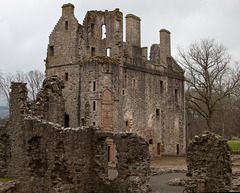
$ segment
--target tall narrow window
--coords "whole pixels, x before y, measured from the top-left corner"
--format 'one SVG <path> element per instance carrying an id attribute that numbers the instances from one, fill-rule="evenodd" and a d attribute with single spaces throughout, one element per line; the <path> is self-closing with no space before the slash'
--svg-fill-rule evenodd
<path id="1" fill-rule="evenodd" d="M 92 53 L 91 52 L 92 56 L 95 56 L 95 47 L 92 47 L 92 51 L 91 49 Z"/>
<path id="2" fill-rule="evenodd" d="M 96 111 L 96 101 L 93 101 L 93 111 Z"/>
<path id="3" fill-rule="evenodd" d="M 128 78 L 126 74 L 125 76 L 125 83 L 127 86 L 128 82 Z"/>
<path id="4" fill-rule="evenodd" d="M 160 115 L 160 110 L 158 109 L 156 109 L 156 117 L 159 117 Z"/>
<path id="5" fill-rule="evenodd" d="M 163 81 L 160 81 L 160 94 L 163 94 Z"/>
<path id="6" fill-rule="evenodd" d="M 102 25 L 102 32 L 101 30 L 102 34 L 101 40 L 102 38 L 102 40 L 106 38 L 106 26 L 104 25 Z"/>
<path id="7" fill-rule="evenodd" d="M 178 89 L 175 89 L 175 102 L 178 103 Z"/>
<path id="8" fill-rule="evenodd" d="M 153 139 L 149 139 L 149 144 L 152 144 L 153 143 Z"/>
<path id="9" fill-rule="evenodd" d="M 69 79 L 68 73 L 65 73 L 65 81 L 68 81 Z"/>
<path id="10" fill-rule="evenodd" d="M 65 113 L 65 128 L 68 127 L 69 127 L 69 115 Z"/>
<path id="11" fill-rule="evenodd" d="M 91 24 L 91 37 L 94 37 L 94 24 Z"/>
<path id="12" fill-rule="evenodd" d="M 50 54 L 50 56 L 54 56 L 54 46 L 50 46 L 49 48 Z"/>
<path id="13" fill-rule="evenodd" d="M 107 56 L 110 57 L 111 52 L 111 48 L 107 48 Z"/>
<path id="14" fill-rule="evenodd" d="M 96 81 L 93 81 L 93 91 L 96 91 Z"/>
<path id="15" fill-rule="evenodd" d="M 136 87 L 136 81 L 137 80 L 133 79 L 133 87 Z"/>
<path id="16" fill-rule="evenodd" d="M 68 21 L 65 21 L 65 28 L 67 31 L 68 27 Z"/>
<path id="17" fill-rule="evenodd" d="M 128 121 L 125 121 L 125 126 L 128 127 L 129 125 Z"/>

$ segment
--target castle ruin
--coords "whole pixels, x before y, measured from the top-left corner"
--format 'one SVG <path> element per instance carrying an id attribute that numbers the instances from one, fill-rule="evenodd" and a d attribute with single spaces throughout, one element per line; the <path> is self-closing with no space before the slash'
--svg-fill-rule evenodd
<path id="1" fill-rule="evenodd" d="M 87 125 L 91 125 L 100 126 L 104 131 L 111 132 L 133 132 L 142 136 L 149 145 L 149 149 L 151 156 L 165 155 L 180 155 L 185 153 L 185 146 L 186 134 L 185 130 L 184 81 L 184 72 L 172 57 L 171 53 L 170 32 L 164 29 L 160 30 L 160 44 L 152 44 L 150 52 L 150 61 L 148 58 L 148 47 L 141 47 L 140 24 L 140 18 L 132 14 L 126 15 L 126 42 L 123 41 L 123 14 L 117 8 L 113 11 L 88 11 L 82 25 L 78 22 L 74 15 L 74 5 L 70 4 L 66 4 L 62 6 L 62 15 L 51 34 L 49 38 L 49 42 L 46 61 L 46 76 L 56 75 L 64 81 L 65 88 L 63 90 L 63 94 L 65 102 L 65 127 L 75 127 Z M 107 142 L 109 147 L 109 161 L 114 160 L 115 154 L 113 140 L 107 138 Z"/>

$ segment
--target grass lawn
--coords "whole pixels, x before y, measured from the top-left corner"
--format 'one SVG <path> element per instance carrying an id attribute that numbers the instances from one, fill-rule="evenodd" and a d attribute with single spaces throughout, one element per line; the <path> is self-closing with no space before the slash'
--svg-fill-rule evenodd
<path id="1" fill-rule="evenodd" d="M 0 178 L 0 182 L 5 182 L 13 180 L 12 178 Z"/>
<path id="2" fill-rule="evenodd" d="M 226 142 L 231 146 L 232 150 L 240 150 L 240 140 L 230 140 Z"/>

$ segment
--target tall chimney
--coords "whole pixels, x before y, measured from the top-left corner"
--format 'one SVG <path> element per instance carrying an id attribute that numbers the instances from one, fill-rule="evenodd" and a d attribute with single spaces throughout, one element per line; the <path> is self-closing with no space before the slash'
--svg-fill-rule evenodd
<path id="1" fill-rule="evenodd" d="M 126 14 L 126 43 L 129 45 L 141 47 L 141 43 L 140 28 L 140 23 L 141 19 L 138 17 L 132 14 L 128 14 L 127 16 Z"/>
<path id="2" fill-rule="evenodd" d="M 73 4 L 69 3 L 68 4 L 64 4 L 62 7 L 62 16 L 67 16 L 75 14 L 74 13 L 74 8 L 75 8 Z"/>
<path id="3" fill-rule="evenodd" d="M 171 34 L 170 31 L 169 31 L 165 29 L 161 29 L 160 32 L 160 64 L 166 66 L 167 68 L 167 57 L 171 57 L 171 49 L 170 34 Z"/>

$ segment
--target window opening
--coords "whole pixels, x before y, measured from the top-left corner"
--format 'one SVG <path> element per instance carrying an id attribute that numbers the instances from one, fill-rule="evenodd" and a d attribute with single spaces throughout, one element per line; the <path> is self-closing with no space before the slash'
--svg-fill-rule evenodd
<path id="1" fill-rule="evenodd" d="M 175 102 L 178 103 L 178 89 L 175 89 Z"/>
<path id="2" fill-rule="evenodd" d="M 93 123 L 94 127 L 96 124 L 94 121 Z"/>
<path id="3" fill-rule="evenodd" d="M 93 101 L 93 111 L 96 111 L 96 101 Z"/>
<path id="4" fill-rule="evenodd" d="M 156 116 L 158 117 L 160 114 L 160 110 L 158 109 L 156 109 Z"/>
<path id="5" fill-rule="evenodd" d="M 129 124 L 128 121 L 125 121 L 125 125 L 127 128 Z"/>
<path id="6" fill-rule="evenodd" d="M 133 79 L 133 87 L 136 87 L 136 81 L 137 80 Z"/>
<path id="7" fill-rule="evenodd" d="M 125 83 L 127 86 L 128 82 L 128 78 L 126 74 L 125 76 Z"/>
<path id="8" fill-rule="evenodd" d="M 50 56 L 54 56 L 54 46 L 50 46 Z"/>
<path id="9" fill-rule="evenodd" d="M 91 52 L 92 56 L 95 56 L 95 47 L 92 47 L 92 54 Z"/>
<path id="10" fill-rule="evenodd" d="M 157 143 L 157 155 L 160 155 L 161 153 L 161 147 L 160 143 Z"/>
<path id="11" fill-rule="evenodd" d="M 152 144 L 153 143 L 153 139 L 149 139 L 149 144 Z"/>
<path id="12" fill-rule="evenodd" d="M 106 25 L 103 24 L 102 27 L 102 32 L 101 30 L 102 34 L 101 40 L 102 38 L 102 40 L 106 38 Z"/>
<path id="13" fill-rule="evenodd" d="M 81 118 L 81 125 L 84 126 L 85 125 L 85 121 L 84 118 Z"/>
<path id="14" fill-rule="evenodd" d="M 123 97 L 125 94 L 125 90 L 123 88 L 122 93 Z"/>
<path id="15" fill-rule="evenodd" d="M 107 56 L 110 57 L 111 52 L 111 48 L 107 48 Z"/>
<path id="16" fill-rule="evenodd" d="M 91 24 L 91 37 L 94 37 L 94 24 Z"/>
<path id="17" fill-rule="evenodd" d="M 163 94 L 163 81 L 160 81 L 160 94 Z"/>
<path id="18" fill-rule="evenodd" d="M 65 21 L 65 28 L 67 31 L 68 27 L 68 21 Z"/>
<path id="19" fill-rule="evenodd" d="M 65 113 L 65 128 L 68 127 L 69 127 L 69 115 Z"/>
<path id="20" fill-rule="evenodd" d="M 177 155 L 179 155 L 179 144 L 177 144 Z"/>
<path id="21" fill-rule="evenodd" d="M 68 81 L 69 79 L 68 73 L 65 73 L 65 81 Z"/>
<path id="22" fill-rule="evenodd" d="M 93 81 L 93 91 L 96 91 L 96 81 Z"/>

